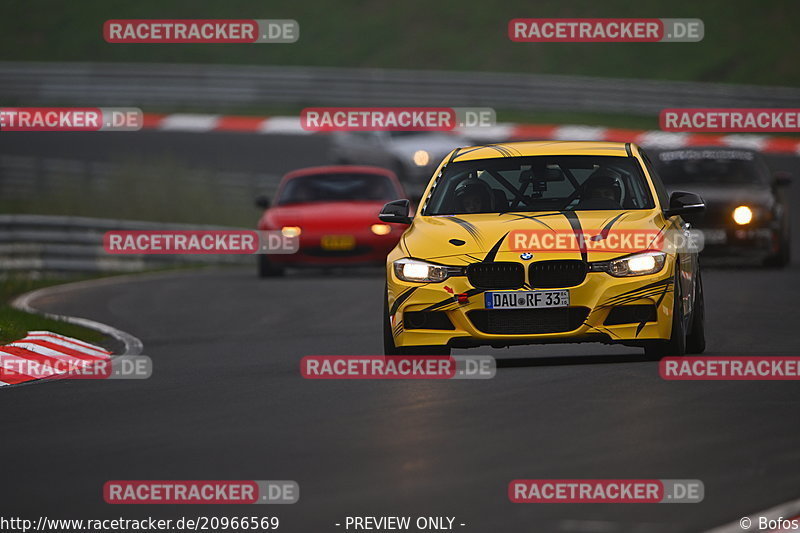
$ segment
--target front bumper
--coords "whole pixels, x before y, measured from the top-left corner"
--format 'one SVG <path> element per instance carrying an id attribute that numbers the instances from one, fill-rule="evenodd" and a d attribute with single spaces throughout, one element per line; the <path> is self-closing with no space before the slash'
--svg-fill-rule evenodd
<path id="1" fill-rule="evenodd" d="M 396 346 L 447 345 L 454 347 L 468 347 L 484 345 L 503 346 L 522 344 L 577 342 L 599 342 L 632 344 L 670 337 L 673 305 L 674 257 L 669 257 L 664 267 L 659 273 L 637 277 L 617 278 L 603 272 L 590 272 L 580 285 L 568 288 L 570 295 L 570 308 L 561 308 L 567 316 L 558 318 L 558 312 L 530 314 L 504 310 L 493 310 L 494 327 L 487 327 L 484 292 L 471 286 L 465 276 L 452 277 L 440 283 L 423 284 L 406 282 L 398 279 L 391 268 L 387 268 L 389 319 Z M 623 306 L 649 306 L 653 313 L 646 321 L 607 324 L 613 308 Z M 432 323 L 438 328 L 449 325 L 442 318 L 443 313 L 453 329 L 432 329 L 425 323 L 420 327 L 419 315 L 408 314 L 421 311 L 442 313 L 434 316 Z M 526 323 L 544 320 L 546 333 L 524 333 Z M 467 302 L 458 302 L 458 294 L 468 294 Z M 559 330 L 560 322 L 567 329 Z M 517 313 L 505 315 L 497 313 Z"/>

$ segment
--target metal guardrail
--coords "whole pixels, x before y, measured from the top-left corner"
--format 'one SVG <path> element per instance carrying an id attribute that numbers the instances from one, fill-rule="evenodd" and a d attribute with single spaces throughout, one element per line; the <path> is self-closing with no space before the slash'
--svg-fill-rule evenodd
<path id="1" fill-rule="evenodd" d="M 189 255 L 111 255 L 103 249 L 103 233 L 112 230 L 216 230 L 237 228 L 203 225 L 173 224 L 80 217 L 37 215 L 0 215 L 0 272 L 23 271 L 42 273 L 108 273 L 133 272 L 178 266 L 210 264 L 255 264 L 253 257 L 246 255 L 207 254 Z"/>
<path id="2" fill-rule="evenodd" d="M 281 104 L 297 105 L 390 106 L 485 106 L 511 110 L 562 110 L 652 115 L 667 107 L 800 107 L 800 89 L 785 87 L 531 74 L 348 68 L 208 65 L 189 64 L 0 62 L 0 101 L 4 105 L 53 105 L 170 107 L 176 110 L 190 106 L 203 108 L 207 111 L 222 111 L 239 107 Z"/>
<path id="3" fill-rule="evenodd" d="M 112 188 L 115 183 L 135 173 L 140 175 L 153 174 L 157 176 L 164 174 L 164 164 L 161 160 L 149 161 L 144 157 L 133 166 L 128 161 L 95 161 L 87 158 L 95 154 L 74 154 L 74 158 L 51 157 L 44 153 L 37 155 L 23 155 L 5 154 L 0 148 L 0 198 L 5 200 L 28 199 L 38 196 L 76 195 L 88 192 L 94 193 Z M 191 176 L 192 183 L 202 187 L 210 187 L 219 200 L 237 205 L 252 205 L 252 199 L 260 194 L 273 195 L 280 180 L 280 175 L 256 169 L 249 171 L 243 169 L 231 170 L 203 167 L 196 163 L 170 160 L 173 172 L 179 171 Z M 186 158 L 190 157 L 184 153 L 179 157 Z"/>

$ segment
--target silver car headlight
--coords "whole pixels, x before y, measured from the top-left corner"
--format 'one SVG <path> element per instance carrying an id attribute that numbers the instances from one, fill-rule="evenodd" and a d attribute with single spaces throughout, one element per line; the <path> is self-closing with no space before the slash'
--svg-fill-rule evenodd
<path id="1" fill-rule="evenodd" d="M 644 252 L 609 261 L 607 272 L 613 276 L 618 277 L 626 277 L 653 274 L 661 271 L 665 263 L 666 253 L 662 252 Z"/>
<path id="2" fill-rule="evenodd" d="M 427 262 L 409 258 L 405 258 L 393 262 L 395 275 L 400 279 L 404 281 L 415 282 L 439 282 L 443 281 L 449 277 L 450 271 L 447 266 L 433 264 Z"/>
<path id="3" fill-rule="evenodd" d="M 430 154 L 428 151 L 420 149 L 413 154 L 412 159 L 416 166 L 420 166 L 420 167 L 428 165 L 431 159 Z"/>

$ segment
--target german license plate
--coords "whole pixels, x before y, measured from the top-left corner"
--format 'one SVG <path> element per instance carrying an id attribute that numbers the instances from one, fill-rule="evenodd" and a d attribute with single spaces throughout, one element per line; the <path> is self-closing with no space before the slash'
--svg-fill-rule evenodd
<path id="1" fill-rule="evenodd" d="M 487 309 L 521 309 L 538 308 L 569 307 L 569 290 L 553 290 L 551 291 L 519 291 L 485 292 L 485 305 Z"/>
<path id="2" fill-rule="evenodd" d="M 356 242 L 354 235 L 324 235 L 321 240 L 321 247 L 325 250 L 329 250 L 333 251 L 340 250 L 351 250 L 355 248 Z"/>

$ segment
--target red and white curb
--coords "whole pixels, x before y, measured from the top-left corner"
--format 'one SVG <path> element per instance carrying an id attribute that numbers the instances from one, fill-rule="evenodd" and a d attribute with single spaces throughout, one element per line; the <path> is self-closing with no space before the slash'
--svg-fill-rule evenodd
<path id="1" fill-rule="evenodd" d="M 47 369 L 40 366 L 44 363 L 51 367 L 57 361 L 56 369 L 61 370 L 64 365 L 74 364 L 77 369 L 111 358 L 112 353 L 101 347 L 76 339 L 45 331 L 31 331 L 25 338 L 0 347 L 0 388 L 7 385 L 15 385 L 40 380 L 42 375 L 33 376 L 11 372 L 24 368 L 36 368 L 41 371 Z M 34 307 L 33 302 L 41 298 L 64 297 L 75 291 L 138 280 L 146 275 L 119 276 L 75 282 L 38 289 L 21 295 L 11 302 L 12 307 L 19 310 L 91 329 L 115 339 L 122 347 L 117 355 L 140 355 L 143 348 L 142 341 L 133 335 L 103 323 L 84 318 L 44 312 Z M 169 274 L 160 273 L 146 277 L 161 277 Z M 3 365 L 4 357 L 11 364 Z M 57 377 L 55 373 L 49 377 Z"/>
<path id="2" fill-rule="evenodd" d="M 142 341 L 135 336 L 106 324 L 85 318 L 44 312 L 36 308 L 33 303 L 36 299 L 63 296 L 69 297 L 71 292 L 79 290 L 134 281 L 144 278 L 164 277 L 175 274 L 156 273 L 147 275 L 141 274 L 94 279 L 41 288 L 21 295 L 10 303 L 13 308 L 29 313 L 41 315 L 46 317 L 91 329 L 113 338 L 123 346 L 118 355 L 138 355 L 142 353 L 143 345 Z"/>
<path id="3" fill-rule="evenodd" d="M 111 353 L 104 348 L 69 337 L 46 331 L 30 331 L 24 339 L 0 346 L 0 386 L 13 385 L 41 379 L 56 377 L 71 371 L 86 367 L 98 361 L 110 359 Z M 18 369 L 30 367 L 39 369 L 32 375 L 21 373 Z"/>
<path id="4" fill-rule="evenodd" d="M 268 134 L 285 134 L 308 135 L 315 133 L 302 128 L 299 117 L 281 116 L 270 117 L 258 116 L 232 116 L 201 114 L 160 114 L 144 113 L 143 129 L 152 129 L 166 131 L 195 132 L 234 132 Z"/>
<path id="5" fill-rule="evenodd" d="M 673 149 L 694 146 L 720 146 L 756 149 L 767 153 L 800 155 L 800 138 L 752 134 L 700 134 L 667 132 L 656 130 L 622 129 L 580 125 L 556 125 L 501 123 L 494 126 L 483 128 L 457 128 L 454 132 L 471 139 L 489 141 L 508 140 L 581 140 L 631 142 L 647 147 Z M 265 134 L 309 135 L 315 133 L 303 129 L 299 117 L 289 116 L 239 116 L 200 114 L 159 114 L 145 113 L 143 129 L 186 132 L 233 132 Z"/>

